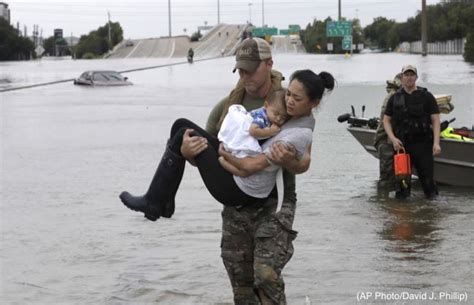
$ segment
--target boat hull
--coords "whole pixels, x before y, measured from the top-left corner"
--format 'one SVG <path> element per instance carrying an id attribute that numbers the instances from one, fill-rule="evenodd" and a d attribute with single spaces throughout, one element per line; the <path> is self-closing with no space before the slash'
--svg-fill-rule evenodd
<path id="1" fill-rule="evenodd" d="M 442 153 L 434 158 L 434 179 L 439 183 L 458 186 L 474 187 L 474 142 L 467 142 L 449 139 L 441 139 L 440 144 L 442 151 Z M 378 158 L 377 152 L 373 144 L 375 130 L 362 127 L 348 127 L 348 130 L 364 148 L 368 152 L 375 157 Z"/>

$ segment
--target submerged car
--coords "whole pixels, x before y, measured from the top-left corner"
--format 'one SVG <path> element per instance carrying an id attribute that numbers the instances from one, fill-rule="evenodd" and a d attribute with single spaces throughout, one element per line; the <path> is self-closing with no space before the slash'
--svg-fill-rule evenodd
<path id="1" fill-rule="evenodd" d="M 127 77 L 124 77 L 119 73 L 115 71 L 87 71 L 82 73 L 80 77 L 74 80 L 74 84 L 77 85 L 100 86 L 122 86 L 130 85 L 134 84 L 130 82 Z"/>

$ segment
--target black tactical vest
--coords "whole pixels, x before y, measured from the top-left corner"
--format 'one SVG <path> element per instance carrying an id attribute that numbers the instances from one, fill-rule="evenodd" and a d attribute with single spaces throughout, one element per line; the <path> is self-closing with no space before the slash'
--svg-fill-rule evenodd
<path id="1" fill-rule="evenodd" d="M 419 88 L 412 93 L 409 103 L 405 99 L 405 93 L 401 88 L 394 94 L 393 107 L 394 133 L 402 142 L 409 142 L 425 140 L 426 141 L 432 139 L 431 121 L 431 116 L 425 109 L 425 104 L 427 100 L 425 95 L 427 90 L 423 88 Z"/>

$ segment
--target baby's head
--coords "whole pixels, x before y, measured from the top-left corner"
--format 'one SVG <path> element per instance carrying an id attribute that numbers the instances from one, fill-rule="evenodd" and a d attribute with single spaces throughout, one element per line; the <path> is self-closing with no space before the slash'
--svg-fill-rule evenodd
<path id="1" fill-rule="evenodd" d="M 285 90 L 277 90 L 268 96 L 264 103 L 264 106 L 266 110 L 268 118 L 272 124 L 279 126 L 283 125 L 286 121 L 288 117 L 286 109 Z"/>

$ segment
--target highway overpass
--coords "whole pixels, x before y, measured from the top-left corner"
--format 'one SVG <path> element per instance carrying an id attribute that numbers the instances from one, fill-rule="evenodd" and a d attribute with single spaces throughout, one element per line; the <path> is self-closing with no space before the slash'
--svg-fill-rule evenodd
<path id="1" fill-rule="evenodd" d="M 163 57 L 167 58 L 174 57 L 186 57 L 189 47 L 194 48 L 195 59 L 222 56 L 226 56 L 233 55 L 238 44 L 241 40 L 242 33 L 247 29 L 247 25 L 223 24 L 219 24 L 213 28 L 197 42 L 191 42 L 188 36 L 181 36 L 141 39 L 125 40 L 115 47 L 113 51 L 106 57 L 111 58 L 150 58 Z M 273 36 L 272 41 L 273 53 L 300 53 L 305 52 L 303 45 L 299 39 L 292 39 L 288 36 Z"/>

